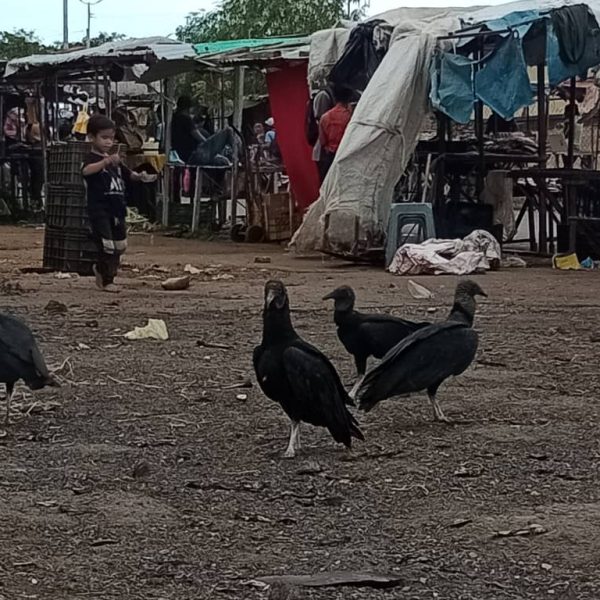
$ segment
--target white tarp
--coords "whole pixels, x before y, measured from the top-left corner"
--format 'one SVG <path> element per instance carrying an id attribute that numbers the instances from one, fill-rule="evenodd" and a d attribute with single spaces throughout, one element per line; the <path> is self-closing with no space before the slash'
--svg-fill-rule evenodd
<path id="1" fill-rule="evenodd" d="M 458 19 L 446 18 L 403 23 L 395 28 L 389 50 L 359 101 L 330 171 L 322 187 L 319 200 L 312 205 L 291 243 L 298 252 L 317 250 L 329 250 L 339 254 L 354 253 L 357 246 L 371 247 L 383 241 L 393 190 L 415 148 L 423 120 L 428 112 L 429 64 L 436 45 L 436 37 L 459 28 Z"/>
<path id="2" fill-rule="evenodd" d="M 501 248 L 496 239 L 486 231 L 476 230 L 463 239 L 446 240 L 440 239 L 431 239 L 419 244 L 405 244 L 398 249 L 394 258 L 388 269 L 391 273 L 399 275 L 419 275 L 423 274 L 436 275 L 442 274 L 467 275 L 480 271 L 489 270 L 493 264 L 499 265 L 501 260 Z"/>

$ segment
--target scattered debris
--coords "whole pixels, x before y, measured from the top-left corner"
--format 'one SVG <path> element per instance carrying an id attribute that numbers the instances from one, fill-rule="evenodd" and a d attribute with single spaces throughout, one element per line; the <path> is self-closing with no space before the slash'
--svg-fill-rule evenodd
<path id="1" fill-rule="evenodd" d="M 550 564 L 546 563 L 542 563 L 541 566 L 541 568 L 547 571 L 548 571 L 552 570 L 552 566 Z"/>
<path id="2" fill-rule="evenodd" d="M 133 478 L 142 478 L 147 476 L 150 472 L 150 466 L 146 461 L 142 461 L 136 465 L 133 471 Z"/>
<path id="3" fill-rule="evenodd" d="M 123 336 L 129 340 L 155 339 L 165 341 L 169 339 L 169 336 L 166 324 L 162 319 L 149 319 L 147 325 L 143 327 L 135 327 L 134 330 L 128 332 Z"/>
<path id="4" fill-rule="evenodd" d="M 183 271 L 192 275 L 197 275 L 203 272 L 202 271 L 201 269 L 197 268 L 190 264 L 186 264 L 184 268 Z"/>
<path id="5" fill-rule="evenodd" d="M 237 383 L 228 385 L 221 388 L 222 390 L 243 389 L 249 389 L 253 387 L 253 383 L 250 379 L 246 379 Z"/>
<path id="6" fill-rule="evenodd" d="M 296 474 L 301 475 L 314 475 L 322 473 L 324 471 L 323 467 L 319 464 L 315 462 L 309 462 L 302 466 L 296 470 Z"/>
<path id="7" fill-rule="evenodd" d="M 527 262 L 520 257 L 514 255 L 510 255 L 505 257 L 500 261 L 501 268 L 527 268 Z"/>
<path id="8" fill-rule="evenodd" d="M 524 528 L 510 530 L 496 531 L 491 538 L 515 537 L 519 537 L 539 535 L 547 533 L 547 530 L 543 526 L 538 524 L 533 523 Z"/>
<path id="9" fill-rule="evenodd" d="M 469 518 L 464 518 L 466 519 L 458 519 L 454 521 L 447 526 L 450 528 L 461 528 L 473 522 L 473 520 Z"/>
<path id="10" fill-rule="evenodd" d="M 185 290 L 189 288 L 191 279 L 189 275 L 184 276 L 169 278 L 161 283 L 162 288 L 169 291 L 176 291 Z"/>
<path id="11" fill-rule="evenodd" d="M 72 279 L 77 277 L 76 274 L 72 273 L 64 273 L 59 271 L 55 273 L 54 278 L 60 280 Z"/>
<path id="12" fill-rule="evenodd" d="M 119 541 L 114 539 L 98 539 L 91 542 L 90 541 L 90 546 L 93 547 L 98 547 L 108 545 L 112 545 L 119 544 Z"/>
<path id="13" fill-rule="evenodd" d="M 434 294 L 427 288 L 410 280 L 409 280 L 407 284 L 408 290 L 412 297 L 416 299 L 430 299 L 434 297 Z"/>
<path id="14" fill-rule="evenodd" d="M 270 257 L 266 256 L 258 256 L 254 258 L 254 262 L 258 264 L 268 264 L 272 262 Z"/>
<path id="15" fill-rule="evenodd" d="M 574 254 L 555 254 L 552 259 L 552 265 L 554 269 L 565 270 L 580 270 L 583 268 L 579 262 L 577 255 L 573 253 Z"/>
<path id="16" fill-rule="evenodd" d="M 228 280 L 232 280 L 236 278 L 233 274 L 222 273 L 211 277 L 212 282 L 213 281 Z"/>
<path id="17" fill-rule="evenodd" d="M 19 281 L 4 281 L 0 283 L 0 293 L 5 296 L 16 295 L 20 295 L 25 293 L 25 291 L 21 285 Z"/>
<path id="18" fill-rule="evenodd" d="M 45 307 L 44 311 L 54 314 L 64 314 L 68 313 L 68 308 L 64 303 L 54 300 L 50 300 Z"/>
<path id="19" fill-rule="evenodd" d="M 248 397 L 246 394 L 238 394 L 236 397 L 237 400 L 239 401 L 243 401 L 243 402 L 247 401 Z"/>
<path id="20" fill-rule="evenodd" d="M 265 576 L 257 578 L 257 581 L 269 584 L 279 584 L 302 587 L 330 587 L 345 586 L 378 588 L 380 589 L 396 587 L 403 584 L 403 580 L 400 576 L 393 574 L 380 574 L 371 572 L 347 571 L 334 571 L 332 572 L 325 572 L 309 575 Z"/>
<path id="21" fill-rule="evenodd" d="M 480 476 L 480 472 L 476 470 L 470 469 L 464 466 L 462 466 L 453 473 L 454 477 L 466 478 L 475 478 Z"/>
<path id="22" fill-rule="evenodd" d="M 223 344 L 214 342 L 210 342 L 200 339 L 202 340 L 197 340 L 196 345 L 200 347 L 210 348 L 223 349 L 232 349 L 232 346 L 230 345 Z"/>

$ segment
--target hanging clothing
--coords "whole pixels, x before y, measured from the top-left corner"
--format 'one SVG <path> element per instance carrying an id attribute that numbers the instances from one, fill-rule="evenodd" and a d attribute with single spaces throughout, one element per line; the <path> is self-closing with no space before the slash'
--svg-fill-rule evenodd
<path id="1" fill-rule="evenodd" d="M 469 59 L 463 56 L 444 52 L 440 52 L 432 62 L 431 73 L 432 84 L 430 98 L 434 108 L 450 117 L 455 122 L 465 124 L 469 123 L 473 110 L 474 97 L 472 77 L 474 63 Z"/>
<path id="2" fill-rule="evenodd" d="M 521 44 L 515 35 L 510 35 L 498 48 L 482 69 L 475 74 L 475 86 L 476 96 L 502 118 L 508 120 L 512 119 L 518 110 L 533 103 L 533 95 Z"/>

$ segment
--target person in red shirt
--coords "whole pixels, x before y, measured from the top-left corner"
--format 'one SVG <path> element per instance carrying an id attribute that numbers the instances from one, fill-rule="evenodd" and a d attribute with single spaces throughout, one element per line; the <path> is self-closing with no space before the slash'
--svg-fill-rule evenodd
<path id="1" fill-rule="evenodd" d="M 336 89 L 334 93 L 336 101 L 335 106 L 324 114 L 319 121 L 319 139 L 322 150 L 322 158 L 324 165 L 324 173 L 326 174 L 330 168 L 342 140 L 343 136 L 352 116 L 352 109 L 350 105 L 353 95 L 352 90 L 340 87 Z"/>

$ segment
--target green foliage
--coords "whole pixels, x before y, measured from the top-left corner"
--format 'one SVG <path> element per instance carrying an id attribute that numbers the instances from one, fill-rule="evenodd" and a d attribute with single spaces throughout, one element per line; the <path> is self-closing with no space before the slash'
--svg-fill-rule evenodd
<path id="1" fill-rule="evenodd" d="M 95 47 L 103 44 L 109 42 L 121 40 L 126 39 L 127 36 L 115 32 L 111 33 L 104 32 L 100 32 L 97 36 L 91 37 L 90 44 L 91 47 Z M 82 41 L 76 45 L 78 46 L 85 46 L 86 42 L 85 36 Z"/>
<path id="2" fill-rule="evenodd" d="M 62 42 L 56 42 L 51 45 L 46 45 L 37 37 L 33 31 L 27 31 L 23 29 L 19 29 L 11 32 L 7 31 L 0 31 L 0 60 L 10 60 L 27 56 L 34 54 L 43 54 L 60 51 L 62 50 Z M 91 39 L 91 46 L 95 47 L 107 42 L 118 40 L 125 39 L 125 35 L 114 32 L 112 33 L 101 32 Z M 86 42 L 85 38 L 80 42 L 70 44 L 70 48 L 79 47 L 84 47 Z"/>
<path id="3" fill-rule="evenodd" d="M 7 31 L 0 31 L 0 60 L 10 60 L 33 54 L 45 53 L 49 50 L 36 35 L 33 31 L 27 31 L 23 29 L 19 29 L 11 32 Z"/>
<path id="4" fill-rule="evenodd" d="M 177 35 L 180 40 L 192 43 L 233 39 L 274 37 L 278 36 L 310 34 L 318 30 L 333 26 L 339 19 L 344 17 L 348 8 L 364 5 L 362 0 L 299 0 L 223 0 L 215 11 L 203 11 L 189 15 L 185 25 L 177 29 Z"/>

